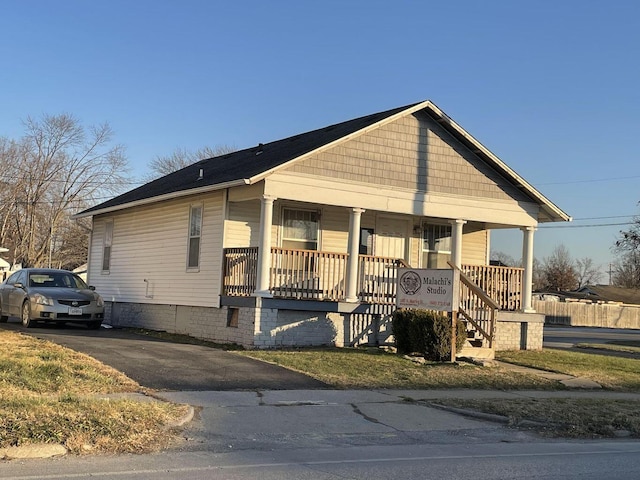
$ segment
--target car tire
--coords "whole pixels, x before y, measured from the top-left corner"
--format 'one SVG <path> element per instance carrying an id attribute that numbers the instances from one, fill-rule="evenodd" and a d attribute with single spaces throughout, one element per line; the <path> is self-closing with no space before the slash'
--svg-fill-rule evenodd
<path id="1" fill-rule="evenodd" d="M 92 321 L 87 324 L 87 328 L 92 330 L 96 330 L 100 329 L 102 321 Z"/>
<path id="2" fill-rule="evenodd" d="M 22 325 L 26 328 L 32 327 L 34 323 L 31 319 L 31 312 L 30 305 L 29 301 L 25 301 L 22 306 L 21 315 Z"/>

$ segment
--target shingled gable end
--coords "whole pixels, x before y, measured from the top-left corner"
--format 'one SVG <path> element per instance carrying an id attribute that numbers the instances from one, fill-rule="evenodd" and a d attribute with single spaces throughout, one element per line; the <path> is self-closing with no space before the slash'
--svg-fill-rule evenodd
<path id="1" fill-rule="evenodd" d="M 450 260 L 501 306 L 497 322 L 470 318 L 467 322 L 483 331 L 483 348 L 537 348 L 541 343 L 541 320 L 531 310 L 531 278 L 534 230 L 540 222 L 567 221 L 571 218 L 434 105 L 427 101 L 359 118 L 199 162 L 81 212 L 76 217 L 93 217 L 93 228 L 89 258 L 89 280 L 109 301 L 111 323 L 179 332 L 223 342 L 234 342 L 250 347 L 297 345 L 380 343 L 392 342 L 389 321 L 395 299 L 395 275 L 400 264 L 418 268 L 447 267 Z M 500 271 L 488 266 L 490 230 L 522 228 L 525 268 Z M 529 340 L 521 335 L 522 325 L 528 325 Z"/>

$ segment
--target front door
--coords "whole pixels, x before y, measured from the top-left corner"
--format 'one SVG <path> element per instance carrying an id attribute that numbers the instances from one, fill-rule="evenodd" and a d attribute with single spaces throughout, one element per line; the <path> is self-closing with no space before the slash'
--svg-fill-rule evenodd
<path id="1" fill-rule="evenodd" d="M 407 239 L 409 235 L 409 224 L 408 220 L 389 217 L 378 217 L 377 222 L 375 248 L 375 255 L 383 257 L 407 259 Z"/>

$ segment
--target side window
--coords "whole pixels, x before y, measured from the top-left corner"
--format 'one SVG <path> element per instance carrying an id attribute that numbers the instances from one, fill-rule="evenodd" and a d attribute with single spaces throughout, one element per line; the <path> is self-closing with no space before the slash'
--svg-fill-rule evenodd
<path id="1" fill-rule="evenodd" d="M 200 250 L 201 241 L 202 223 L 203 208 L 202 205 L 193 205 L 190 210 L 188 250 L 187 259 L 187 268 L 191 270 L 196 270 L 199 268 Z"/>
<path id="2" fill-rule="evenodd" d="M 447 268 L 447 262 L 451 257 L 451 225 L 425 225 L 423 232 L 422 261 L 423 268 Z"/>
<path id="3" fill-rule="evenodd" d="M 20 282 L 24 284 L 25 284 L 25 275 L 24 271 L 18 271 L 13 274 L 7 279 L 6 283 L 10 285 L 14 285 L 16 283 Z"/>
<path id="4" fill-rule="evenodd" d="M 105 225 L 103 245 L 102 268 L 102 272 L 110 272 L 111 254 L 113 238 L 113 221 L 106 221 Z"/>

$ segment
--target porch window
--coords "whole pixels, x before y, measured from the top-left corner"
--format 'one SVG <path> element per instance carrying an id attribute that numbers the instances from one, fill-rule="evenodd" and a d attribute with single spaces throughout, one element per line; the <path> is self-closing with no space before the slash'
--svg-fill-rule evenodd
<path id="1" fill-rule="evenodd" d="M 318 244 L 318 213 L 314 211 L 283 209 L 283 221 L 282 248 L 289 249 L 317 250 Z"/>
<path id="2" fill-rule="evenodd" d="M 448 268 L 447 262 L 451 259 L 451 225 L 437 225 L 425 225 L 423 229 L 422 256 L 422 264 L 423 268 Z"/>
<path id="3" fill-rule="evenodd" d="M 359 254 L 364 255 L 373 255 L 373 249 L 374 229 L 370 228 L 361 228 L 360 233 Z"/>
<path id="4" fill-rule="evenodd" d="M 107 221 L 105 224 L 103 247 L 102 270 L 105 273 L 109 273 L 110 269 L 111 252 L 113 239 L 113 221 Z"/>
<path id="5" fill-rule="evenodd" d="M 189 231 L 188 253 L 187 260 L 187 269 L 199 269 L 200 246 L 201 242 L 202 220 L 202 213 L 203 209 L 202 205 L 193 205 L 190 210 Z"/>

